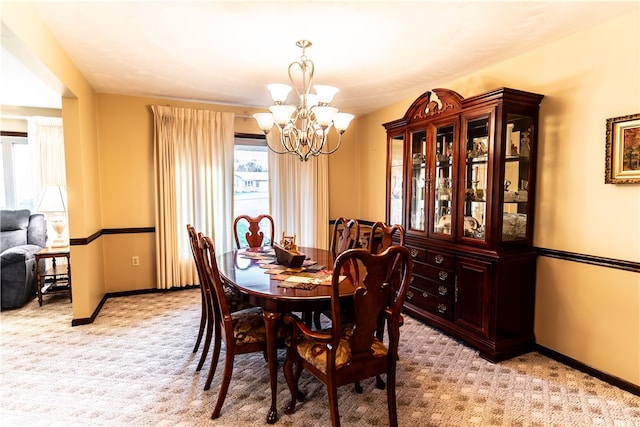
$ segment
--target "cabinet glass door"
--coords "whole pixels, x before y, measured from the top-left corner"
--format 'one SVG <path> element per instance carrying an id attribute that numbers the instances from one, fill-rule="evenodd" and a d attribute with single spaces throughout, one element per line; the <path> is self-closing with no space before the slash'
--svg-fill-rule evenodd
<path id="1" fill-rule="evenodd" d="M 404 226 L 403 215 L 403 189 L 404 159 L 404 139 L 403 134 L 390 138 L 389 156 L 390 160 L 390 180 L 388 184 L 389 192 L 389 201 L 388 224 L 400 224 Z"/>
<path id="2" fill-rule="evenodd" d="M 435 173 L 435 194 L 432 200 L 433 217 L 432 232 L 448 235 L 452 234 L 451 227 L 451 221 L 453 209 L 453 175 L 453 157 L 454 125 L 435 128 L 435 151 L 431 160 L 433 165 L 432 169 Z"/>
<path id="3" fill-rule="evenodd" d="M 412 230 L 425 231 L 425 187 L 427 186 L 426 163 L 426 130 L 419 130 L 411 133 L 411 185 L 409 228 Z"/>
<path id="4" fill-rule="evenodd" d="M 530 138 L 532 134 L 532 117 L 523 115 L 507 114 L 507 119 L 505 143 L 505 178 L 503 183 L 504 187 L 502 241 L 509 241 L 526 239 L 527 233 L 528 193 L 530 170 Z"/>
<path id="5" fill-rule="evenodd" d="M 466 151 L 464 171 L 465 194 L 463 236 L 469 238 L 485 241 L 485 231 L 488 170 L 489 124 L 489 116 L 466 120 Z"/>

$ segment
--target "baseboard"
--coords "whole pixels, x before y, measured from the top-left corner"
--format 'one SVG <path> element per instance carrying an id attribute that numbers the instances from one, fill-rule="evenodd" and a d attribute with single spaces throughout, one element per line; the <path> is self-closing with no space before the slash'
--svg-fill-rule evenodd
<path id="1" fill-rule="evenodd" d="M 578 370 L 603 381 L 635 395 L 640 396 L 640 386 L 614 376 L 605 373 L 567 356 L 545 347 L 538 344 L 536 344 L 536 351 L 548 357 L 568 366 Z"/>
<path id="2" fill-rule="evenodd" d="M 176 287 L 168 289 L 146 289 L 126 291 L 109 293 L 105 294 L 100 302 L 92 314 L 89 318 L 72 319 L 72 326 L 84 325 L 93 323 L 95 319 L 99 314 L 107 299 L 112 298 L 144 294 L 153 293 L 170 292 L 189 289 L 198 288 L 200 285 L 189 285 L 182 287 Z"/>

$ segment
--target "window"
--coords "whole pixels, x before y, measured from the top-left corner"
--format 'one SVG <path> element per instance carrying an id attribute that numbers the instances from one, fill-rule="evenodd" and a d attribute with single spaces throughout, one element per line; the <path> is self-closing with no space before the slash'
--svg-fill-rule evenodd
<path id="1" fill-rule="evenodd" d="M 28 144 L 28 140 L 26 134 L 3 134 L 0 138 L 1 147 L 0 154 L 0 162 L 2 169 L 0 176 L 0 208 L 5 209 L 28 209 L 33 211 L 37 202 L 35 182 L 35 177 L 36 171 L 32 157 L 31 148 Z"/>
<path id="2" fill-rule="evenodd" d="M 266 142 L 263 136 L 258 137 L 248 136 L 236 136 L 235 142 L 234 159 L 234 217 L 243 214 L 254 216 L 261 214 L 269 214 L 269 190 L 267 149 Z"/>
<path id="3" fill-rule="evenodd" d="M 234 208 L 233 213 L 234 217 L 244 214 L 254 217 L 263 214 L 269 214 L 269 195 L 268 164 L 266 140 L 261 136 L 256 137 L 252 136 L 236 136 L 234 151 Z M 241 247 L 247 243 L 242 241 L 246 231 L 240 230 Z"/>

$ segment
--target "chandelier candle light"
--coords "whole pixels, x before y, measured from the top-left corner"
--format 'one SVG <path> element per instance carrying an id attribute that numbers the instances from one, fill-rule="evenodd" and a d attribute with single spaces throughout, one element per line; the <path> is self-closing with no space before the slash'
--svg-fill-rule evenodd
<path id="1" fill-rule="evenodd" d="M 323 85 L 313 85 L 315 93 L 310 93 L 311 86 L 314 74 L 314 63 L 305 56 L 305 49 L 313 44 L 307 40 L 300 40 L 295 44 L 302 49 L 302 54 L 299 62 L 292 62 L 287 69 L 291 86 L 284 84 L 271 84 L 267 86 L 275 104 L 268 108 L 272 113 L 257 113 L 253 115 L 262 131 L 266 134 L 270 132 L 275 122 L 279 129 L 281 149 L 276 149 L 267 144 L 270 150 L 278 154 L 289 154 L 296 155 L 302 161 L 307 161 L 310 157 L 334 153 L 340 147 L 342 135 L 346 130 L 354 116 L 351 114 L 339 112 L 337 108 L 329 106 L 339 89 L 331 86 Z M 325 151 L 328 133 L 333 125 L 338 135 L 338 142 L 335 148 Z M 284 104 L 293 86 L 298 96 L 299 106 Z M 295 84 L 293 76 L 294 71 L 302 73 L 302 86 L 301 91 Z"/>

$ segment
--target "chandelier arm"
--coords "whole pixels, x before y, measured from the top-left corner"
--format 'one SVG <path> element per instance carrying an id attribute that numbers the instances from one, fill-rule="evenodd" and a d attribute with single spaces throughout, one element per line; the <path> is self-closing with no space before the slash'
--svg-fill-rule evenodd
<path id="1" fill-rule="evenodd" d="M 293 154 L 298 151 L 299 143 L 294 146 L 293 144 L 284 141 L 290 141 L 292 137 L 285 136 L 285 131 L 278 126 L 278 128 L 280 135 L 280 145 L 283 147 L 284 151 L 281 151 L 273 147 L 269 144 L 268 139 L 266 140 L 267 146 L 271 151 L 277 154 Z M 287 135 L 291 132 L 291 130 L 287 131 Z M 297 138 L 293 138 L 297 141 Z"/>
<path id="2" fill-rule="evenodd" d="M 320 135 L 315 131 L 313 132 L 310 147 L 310 151 L 316 156 L 321 153 L 327 139 L 327 129 L 322 130 Z"/>
<path id="3" fill-rule="evenodd" d="M 273 152 L 277 154 L 290 154 L 291 152 L 291 150 L 287 149 L 285 145 L 284 150 L 285 151 L 279 151 L 278 149 L 274 148 L 270 145 L 268 141 L 267 142 L 267 147 Z M 282 141 L 282 136 L 281 139 L 281 145 L 284 145 Z"/>
<path id="4" fill-rule="evenodd" d="M 267 142 L 267 146 L 269 150 L 270 150 L 276 154 L 287 154 L 297 156 L 301 161 L 305 161 L 302 155 L 296 150 L 290 150 L 285 147 L 285 151 L 279 151 L 275 149 Z M 285 144 L 282 141 L 281 139 L 281 144 Z"/>
<path id="5" fill-rule="evenodd" d="M 286 132 L 282 131 L 281 134 L 281 144 L 287 151 L 292 152 L 299 152 L 300 145 L 300 139 L 297 128 L 293 127 L 286 130 Z"/>
<path id="6" fill-rule="evenodd" d="M 335 147 L 329 151 L 322 151 L 323 146 L 317 153 L 316 155 L 320 155 L 321 154 L 326 155 L 331 154 L 337 151 L 341 145 L 342 133 L 339 133 L 338 136 L 338 142 L 336 146 L 337 147 Z"/>

